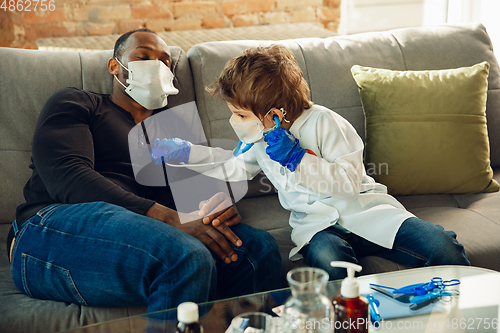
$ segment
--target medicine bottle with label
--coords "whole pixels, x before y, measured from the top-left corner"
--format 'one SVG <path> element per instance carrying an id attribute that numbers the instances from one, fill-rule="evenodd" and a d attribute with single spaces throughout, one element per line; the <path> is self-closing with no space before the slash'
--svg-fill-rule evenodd
<path id="1" fill-rule="evenodd" d="M 342 281 L 340 292 L 335 295 L 332 300 L 334 309 L 335 333 L 368 333 L 369 323 L 369 304 L 367 299 L 359 294 L 359 285 L 357 281 L 354 277 L 354 271 L 361 271 L 361 266 L 351 263 L 338 261 L 334 261 L 330 263 L 334 267 L 342 267 L 347 269 L 348 274 L 347 278 Z"/>
<path id="2" fill-rule="evenodd" d="M 204 331 L 202 326 L 199 322 L 199 317 L 198 304 L 191 302 L 184 302 L 179 305 L 177 309 L 177 317 L 179 322 L 176 331 L 179 333 L 203 333 Z"/>

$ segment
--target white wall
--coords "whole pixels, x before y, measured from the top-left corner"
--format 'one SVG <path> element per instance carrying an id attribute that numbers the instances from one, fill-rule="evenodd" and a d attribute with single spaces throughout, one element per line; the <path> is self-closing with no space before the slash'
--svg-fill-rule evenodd
<path id="1" fill-rule="evenodd" d="M 425 0 L 342 0 L 341 24 L 339 30 L 339 34 L 350 34 L 362 32 L 387 30 L 391 29 L 415 26 L 419 26 L 423 24 Z"/>

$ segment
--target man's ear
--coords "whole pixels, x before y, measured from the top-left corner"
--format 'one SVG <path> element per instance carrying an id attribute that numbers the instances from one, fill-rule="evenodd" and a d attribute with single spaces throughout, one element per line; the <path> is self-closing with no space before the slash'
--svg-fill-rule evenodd
<path id="1" fill-rule="evenodd" d="M 110 58 L 108 61 L 108 71 L 113 75 L 118 75 L 119 73 L 119 68 L 120 66 L 115 58 Z"/>

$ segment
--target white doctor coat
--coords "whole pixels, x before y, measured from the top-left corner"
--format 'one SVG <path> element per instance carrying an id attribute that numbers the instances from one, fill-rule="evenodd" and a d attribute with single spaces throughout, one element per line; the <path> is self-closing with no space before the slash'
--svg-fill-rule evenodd
<path id="1" fill-rule="evenodd" d="M 262 170 L 278 191 L 279 200 L 283 207 L 291 212 L 289 223 L 293 229 L 291 237 L 296 246 L 289 254 L 291 260 L 296 260 L 302 257 L 298 252 L 306 245 L 316 233 L 337 223 L 349 231 L 385 248 L 392 248 L 396 234 L 401 224 L 408 218 L 415 216 L 409 212 L 393 197 L 388 194 L 386 186 L 375 182 L 373 178 L 367 175 L 363 163 L 363 142 L 351 124 L 337 113 L 318 105 L 314 105 L 309 109 L 304 111 L 292 125 L 290 131 L 299 141 L 301 147 L 314 152 L 316 156 L 306 152 L 300 164 L 300 170 L 292 172 L 269 158 L 265 150 L 267 145 L 264 141 L 256 143 L 249 151 L 223 163 L 225 172 L 219 167 L 188 167 L 209 176 L 232 181 L 251 179 Z M 229 152 L 221 149 L 192 145 L 188 164 L 195 164 L 228 160 Z"/>

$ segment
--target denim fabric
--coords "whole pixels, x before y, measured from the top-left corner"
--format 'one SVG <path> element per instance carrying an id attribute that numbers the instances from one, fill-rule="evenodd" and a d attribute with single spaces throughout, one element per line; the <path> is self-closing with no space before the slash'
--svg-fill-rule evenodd
<path id="1" fill-rule="evenodd" d="M 41 210 L 24 224 L 16 237 L 12 255 L 11 270 L 16 287 L 30 297 L 76 303 L 84 305 L 109 307 L 142 305 L 148 307 L 148 313 L 175 307 L 184 301 L 203 302 L 213 299 L 217 288 L 227 297 L 283 287 L 283 278 L 279 272 L 281 260 L 276 241 L 266 232 L 243 224 L 231 227 L 243 242 L 243 247 L 235 248 L 239 260 L 227 265 L 218 260 L 216 265 L 211 252 L 197 239 L 169 225 L 108 203 L 95 202 L 69 205 L 51 205 Z"/>
<path id="2" fill-rule="evenodd" d="M 328 272 L 330 280 L 345 278 L 347 274 L 346 269 L 330 267 L 330 261 L 343 261 L 358 263 L 358 258 L 374 255 L 399 263 L 415 267 L 420 267 L 440 265 L 462 265 L 471 266 L 466 256 L 463 245 L 456 240 L 456 234 L 452 231 L 445 231 L 443 227 L 414 217 L 404 221 L 397 233 L 392 250 L 382 247 L 352 233 L 345 233 L 335 228 L 331 227 L 316 234 L 302 251 L 306 262 L 311 266 L 321 268 Z"/>

